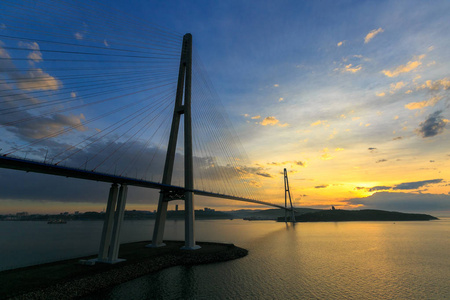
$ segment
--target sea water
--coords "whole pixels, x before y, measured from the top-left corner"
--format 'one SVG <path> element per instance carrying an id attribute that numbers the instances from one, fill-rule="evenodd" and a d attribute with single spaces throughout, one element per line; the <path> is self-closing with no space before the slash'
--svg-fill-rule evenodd
<path id="1" fill-rule="evenodd" d="M 249 250 L 249 256 L 229 262 L 190 267 L 175 267 L 122 284 L 103 294 L 105 299 L 409 299 L 450 299 L 450 217 L 434 221 L 390 222 L 329 222 L 288 224 L 268 221 L 218 220 L 196 222 L 197 241 L 230 242 Z M 0 268 L 4 269 L 93 254 L 98 251 L 102 222 L 92 221 L 78 221 L 65 224 L 48 224 L 44 222 L 0 222 Z M 154 221 L 124 221 L 121 242 L 129 242 L 151 239 Z M 165 239 L 180 240 L 184 239 L 184 221 L 167 221 Z"/>

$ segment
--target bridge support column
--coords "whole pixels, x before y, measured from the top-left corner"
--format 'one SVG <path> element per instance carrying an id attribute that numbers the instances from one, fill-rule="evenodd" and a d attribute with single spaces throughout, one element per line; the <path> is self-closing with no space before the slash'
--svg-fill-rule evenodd
<path id="1" fill-rule="evenodd" d="M 102 233 L 98 257 L 95 261 L 107 263 L 116 263 L 124 260 L 122 259 L 118 259 L 119 241 L 121 224 L 123 220 L 125 206 L 127 193 L 127 185 L 122 185 L 118 190 L 118 186 L 115 182 L 110 189 L 106 212 Z"/>
<path id="2" fill-rule="evenodd" d="M 108 262 L 117 262 L 124 261 L 124 259 L 119 259 L 118 256 L 120 244 L 120 233 L 121 227 L 123 220 L 126 203 L 128 186 L 124 184 L 119 188 L 119 193 L 117 207 L 114 218 L 114 226 L 112 235 L 112 239 L 110 247 L 110 250 L 108 254 Z"/>
<path id="3" fill-rule="evenodd" d="M 195 221 L 194 198 L 194 193 L 189 191 L 185 192 L 185 246 L 180 249 L 193 250 L 200 249 L 200 246 L 195 244 L 195 234 L 194 227 Z"/>
<path id="4" fill-rule="evenodd" d="M 117 200 L 118 186 L 117 184 L 112 184 L 109 192 L 109 196 L 107 206 L 105 217 L 102 234 L 98 258 L 98 261 L 103 261 L 107 260 L 108 253 L 111 239 L 113 224 L 114 212 Z"/>
<path id="5" fill-rule="evenodd" d="M 163 237 L 165 225 L 166 218 L 167 214 L 168 202 L 165 198 L 165 193 L 161 192 L 158 204 L 157 213 L 155 222 L 153 235 L 152 244 L 147 245 L 146 247 L 161 247 L 166 245 L 163 242 Z"/>

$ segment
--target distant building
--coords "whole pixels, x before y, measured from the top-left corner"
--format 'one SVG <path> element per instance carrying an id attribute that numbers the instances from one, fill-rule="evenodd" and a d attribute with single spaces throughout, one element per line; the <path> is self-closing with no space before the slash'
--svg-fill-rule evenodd
<path id="1" fill-rule="evenodd" d="M 23 217 L 28 216 L 28 212 L 19 212 L 15 214 L 17 215 L 15 216 L 19 217 Z"/>
<path id="2" fill-rule="evenodd" d="M 178 211 L 178 203 L 175 208 L 175 211 Z"/>
<path id="3" fill-rule="evenodd" d="M 206 212 L 213 212 L 216 210 L 214 209 L 213 209 L 205 207 L 204 210 Z"/>

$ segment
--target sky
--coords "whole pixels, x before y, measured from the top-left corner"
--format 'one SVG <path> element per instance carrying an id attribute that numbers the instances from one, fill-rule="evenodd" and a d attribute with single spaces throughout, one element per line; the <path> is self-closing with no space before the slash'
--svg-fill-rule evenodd
<path id="1" fill-rule="evenodd" d="M 245 167 L 258 182 L 265 199 L 280 204 L 284 203 L 283 168 L 287 169 L 295 205 L 303 207 L 360 209 L 367 208 L 423 212 L 450 211 L 450 152 L 449 148 L 450 42 L 450 1 L 333 1 L 116 1 L 108 1 L 108 8 L 98 13 L 101 17 L 111 9 L 181 34 L 192 33 L 194 53 L 199 56 L 249 159 Z M 13 213 L 17 211 L 83 211 L 104 209 L 109 185 L 0 169 L 2 187 L 0 213 Z M 55 116 L 47 126 L 47 131 L 79 124 L 78 132 L 89 131 L 89 125 L 83 125 L 90 112 L 82 109 L 73 114 Z M 158 192 L 135 188 L 130 190 L 127 209 L 155 209 Z M 37 138 L 46 129 L 34 126 L 17 126 L 2 135 L 2 145 Z M 95 33 L 95 19 L 78 17 L 72 24 L 73 41 L 86 40 Z M 20 90 L 59 90 L 68 83 L 62 77 L 43 68 L 38 75 L 46 74 L 45 88 L 34 86 L 16 86 Z M 262 208 L 244 203 L 199 198 L 197 205 L 226 210 L 244 208 Z M 13 56 L 10 41 L 1 38 L 15 25 L 7 16 L 0 20 L 1 57 Z M 29 61 L 50 67 L 49 53 L 41 52 L 28 40 L 21 45 L 29 49 Z M 135 28 L 132 37 L 125 24 L 111 25 L 111 30 L 124 38 L 139 39 Z M 11 79 L 5 60 L 0 64 L 1 80 Z M 156 161 L 163 162 L 164 151 L 155 150 Z M 106 48 L 115 41 L 106 38 L 102 40 Z M 176 71 L 177 62 L 174 58 L 173 65 Z"/>

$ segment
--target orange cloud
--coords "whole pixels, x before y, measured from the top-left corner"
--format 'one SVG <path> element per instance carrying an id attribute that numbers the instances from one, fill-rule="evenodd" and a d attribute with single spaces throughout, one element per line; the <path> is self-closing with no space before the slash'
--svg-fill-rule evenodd
<path id="1" fill-rule="evenodd" d="M 328 121 L 326 120 L 317 120 L 317 121 L 309 125 L 312 126 L 325 125 Z"/>
<path id="2" fill-rule="evenodd" d="M 396 77 L 400 74 L 403 73 L 407 73 L 415 69 L 421 65 L 422 64 L 421 60 L 425 57 L 425 54 L 423 54 L 419 56 L 417 60 L 413 61 L 409 61 L 407 64 L 398 66 L 398 67 L 391 71 L 392 70 L 383 70 L 382 73 L 387 76 L 390 77 Z"/>
<path id="3" fill-rule="evenodd" d="M 364 43 L 368 43 L 371 40 L 377 35 L 380 33 L 382 33 L 384 31 L 381 27 L 377 29 L 375 29 L 371 31 L 366 35 L 364 39 Z"/>
<path id="4" fill-rule="evenodd" d="M 264 126 L 270 125 L 271 126 L 277 125 L 281 127 L 285 127 L 289 125 L 288 123 L 284 123 L 284 124 L 279 123 L 279 120 L 272 116 L 271 116 L 264 118 L 262 122 L 258 123 Z"/>
<path id="5" fill-rule="evenodd" d="M 335 157 L 330 156 L 328 152 L 329 152 L 329 149 L 327 148 L 325 148 L 322 150 L 323 154 L 321 155 L 321 159 L 324 160 L 329 160 L 334 158 Z"/>
<path id="6" fill-rule="evenodd" d="M 361 70 L 362 68 L 362 66 L 360 65 L 352 67 L 354 66 L 351 64 L 349 64 L 344 67 L 346 68 L 342 70 L 344 71 L 354 73 L 355 73 Z"/>
<path id="7" fill-rule="evenodd" d="M 438 90 L 442 87 L 445 91 L 446 90 L 450 89 L 450 79 L 448 78 L 442 78 L 444 79 L 437 80 L 433 82 L 432 80 L 428 80 L 423 84 L 417 87 L 417 90 L 424 89 L 434 90 Z"/>
<path id="8" fill-rule="evenodd" d="M 412 102 L 408 104 L 405 105 L 405 109 L 406 108 L 410 110 L 419 109 L 425 108 L 423 107 L 433 106 L 437 103 L 444 97 L 437 95 L 427 100 L 419 102 Z"/>
<path id="9" fill-rule="evenodd" d="M 393 92 L 400 89 L 406 85 L 403 81 L 399 81 L 401 82 L 393 83 L 390 85 L 391 91 L 392 92 Z"/>

